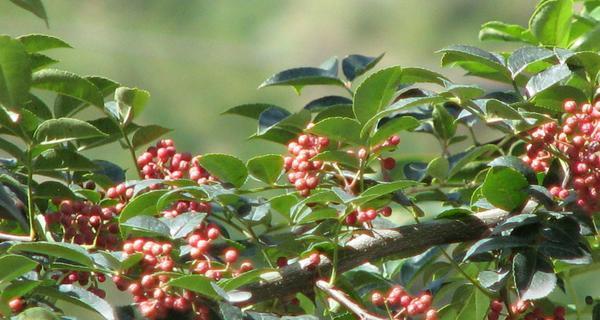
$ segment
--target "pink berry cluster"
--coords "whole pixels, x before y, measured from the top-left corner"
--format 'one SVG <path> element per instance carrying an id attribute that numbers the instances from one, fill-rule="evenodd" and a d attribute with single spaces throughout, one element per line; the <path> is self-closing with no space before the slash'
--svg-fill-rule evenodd
<path id="1" fill-rule="evenodd" d="M 186 178 L 195 181 L 199 184 L 204 184 L 215 179 L 203 168 L 198 164 L 197 157 L 193 158 L 191 154 L 186 152 L 182 153 L 178 153 L 175 147 L 173 140 L 169 139 L 165 139 L 157 142 L 156 146 L 151 146 L 142 154 L 137 159 L 137 163 L 139 168 L 145 179 L 157 179 L 174 180 Z"/>
<path id="2" fill-rule="evenodd" d="M 162 212 L 162 216 L 169 218 L 173 218 L 178 216 L 183 213 L 188 212 L 202 212 L 210 214 L 212 210 L 212 208 L 208 202 L 186 201 L 181 200 L 176 202 L 168 209 Z"/>
<path id="3" fill-rule="evenodd" d="M 533 308 L 533 304 L 529 301 L 525 300 L 518 300 L 509 307 L 513 316 L 512 318 L 507 313 L 505 319 L 513 319 L 521 318 L 524 320 L 565 320 L 566 309 L 564 307 L 560 306 L 555 307 L 552 315 L 545 315 L 541 308 Z M 494 300 L 490 302 L 489 311 L 487 317 L 488 320 L 499 320 L 504 308 L 504 303 L 500 300 Z"/>
<path id="4" fill-rule="evenodd" d="M 310 134 L 302 134 L 295 140 L 289 142 L 288 147 L 289 155 L 284 158 L 285 171 L 287 172 L 289 182 L 293 184 L 298 192 L 303 196 L 308 196 L 311 190 L 316 188 L 320 181 L 320 173 L 324 166 L 323 162 L 319 160 L 309 160 L 318 154 L 329 145 L 329 139 L 326 137 L 321 137 Z"/>
<path id="5" fill-rule="evenodd" d="M 556 198 L 565 199 L 569 196 L 569 190 L 574 190 L 577 196 L 576 204 L 590 214 L 600 209 L 600 201 L 598 201 L 600 194 L 600 157 L 598 153 L 600 147 L 600 101 L 593 105 L 586 103 L 579 105 L 574 100 L 566 100 L 563 105 L 565 113 L 562 120 L 562 126 L 554 122 L 545 124 L 530 132 L 531 143 L 526 146 L 526 154 L 522 159 L 531 166 L 534 171 L 541 172 L 547 171 L 552 161 L 555 157 L 550 150 L 558 151 L 567 158 L 570 166 L 571 177 L 566 186 L 550 186 L 550 191 Z"/>
<path id="6" fill-rule="evenodd" d="M 141 314 L 148 319 L 158 319 L 165 318 L 170 311 L 185 313 L 193 309 L 196 313 L 197 319 L 207 319 L 209 311 L 207 307 L 199 302 L 195 293 L 186 290 L 176 291 L 169 288 L 167 284 L 171 277 L 164 273 L 173 271 L 175 263 L 171 256 L 172 246 L 171 242 L 162 242 L 146 238 L 137 238 L 123 242 L 123 252 L 127 255 L 142 253 L 143 257 L 139 266 L 127 273 L 127 278 L 137 280 L 129 280 L 119 275 L 113 276 L 113 280 L 119 290 L 126 291 L 133 295 L 133 300 L 137 305 Z"/>
<path id="7" fill-rule="evenodd" d="M 395 312 L 394 319 L 405 319 L 419 315 L 424 315 L 424 320 L 437 320 L 438 318 L 437 310 L 431 307 L 433 297 L 430 292 L 427 291 L 423 292 L 416 296 L 412 296 L 408 293 L 400 286 L 393 286 L 385 295 L 379 291 L 373 291 L 371 294 L 371 301 L 374 306 L 385 306 Z"/>
<path id="8" fill-rule="evenodd" d="M 46 213 L 44 216 L 47 224 L 51 227 L 58 226 L 62 229 L 62 241 L 69 242 L 81 245 L 95 245 L 96 248 L 117 249 L 119 245 L 119 239 L 118 234 L 119 230 L 118 225 L 113 219 L 121 210 L 122 206 L 116 206 L 102 207 L 89 201 L 66 200 L 54 199 L 53 202 L 57 207 L 56 211 Z"/>
<path id="9" fill-rule="evenodd" d="M 51 275 L 51 278 L 58 281 L 62 284 L 77 284 L 83 287 L 87 286 L 87 290 L 92 293 L 103 299 L 106 297 L 106 292 L 98 287 L 100 283 L 106 282 L 106 276 L 101 273 L 93 273 L 81 271 L 67 271 L 60 273 Z"/>
<path id="10" fill-rule="evenodd" d="M 377 210 L 373 208 L 368 208 L 355 210 L 346 216 L 345 221 L 346 225 L 356 225 L 357 223 L 364 224 L 369 224 L 373 220 L 379 215 L 386 217 L 391 216 L 392 212 L 391 207 L 387 206 Z"/>

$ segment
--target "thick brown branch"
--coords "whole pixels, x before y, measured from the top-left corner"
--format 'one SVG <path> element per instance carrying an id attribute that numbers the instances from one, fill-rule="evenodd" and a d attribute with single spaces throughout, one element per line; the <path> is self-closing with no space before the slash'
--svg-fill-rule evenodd
<path id="1" fill-rule="evenodd" d="M 494 209 L 456 220 L 439 220 L 400 227 L 393 229 L 381 229 L 358 232 L 344 247 L 339 250 L 339 262 L 337 267 L 339 272 L 344 272 L 369 261 L 376 261 L 382 258 L 389 257 L 403 258 L 419 254 L 432 247 L 447 244 L 477 240 L 485 236 L 489 229 L 508 215 L 506 211 Z M 297 292 L 305 292 L 311 289 L 320 275 L 329 275 L 332 267 L 332 261 L 326 257 L 322 256 L 318 268 L 305 268 L 309 263 L 306 258 L 279 270 L 279 276 L 274 279 L 248 285 L 240 289 L 251 292 L 252 296 L 249 300 L 242 303 L 247 305 L 266 300 L 288 296 Z"/>

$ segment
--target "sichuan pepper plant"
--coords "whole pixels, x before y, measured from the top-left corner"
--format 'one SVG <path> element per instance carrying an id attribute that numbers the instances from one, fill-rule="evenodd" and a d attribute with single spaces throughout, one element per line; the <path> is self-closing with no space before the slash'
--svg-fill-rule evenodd
<path id="1" fill-rule="evenodd" d="M 159 125 L 138 123 L 150 93 L 100 76 L 83 76 L 52 68 L 51 49 L 71 50 L 69 43 L 49 35 L 0 36 L 0 148 L 6 156 L 0 163 L 0 315 L 16 319 L 72 319 L 71 304 L 83 307 L 105 319 L 563 319 L 600 319 L 598 292 L 577 292 L 572 279 L 586 276 L 597 289 L 599 240 L 597 225 L 600 206 L 600 5 L 599 1 L 544 0 L 534 8 L 528 27 L 495 21 L 482 25 L 479 39 L 513 42 L 521 47 L 513 51 L 491 52 L 473 46 L 457 45 L 439 50 L 443 66 L 462 68 L 468 76 L 496 82 L 499 90 L 489 92 L 475 85 L 455 83 L 441 74 L 418 67 L 398 66 L 374 69 L 383 56 L 348 55 L 339 61 L 335 56 L 319 66 L 288 69 L 271 76 L 259 87 L 290 86 L 300 94 L 305 87 L 326 86 L 336 91 L 296 109 L 267 103 L 242 104 L 224 112 L 258 121 L 258 128 L 251 138 L 281 145 L 281 153 L 259 155 L 245 161 L 231 155 L 212 153 L 196 155 L 177 149 L 176 142 L 163 136 L 171 131 Z M 439 154 L 428 158 L 403 157 L 413 146 L 403 141 L 408 132 L 439 143 Z M 109 144 L 132 159 L 130 171 L 105 159 L 89 159 L 85 151 Z M 41 1 L 11 1 L 47 20 Z M 130 299 L 114 298 L 120 289 Z"/>

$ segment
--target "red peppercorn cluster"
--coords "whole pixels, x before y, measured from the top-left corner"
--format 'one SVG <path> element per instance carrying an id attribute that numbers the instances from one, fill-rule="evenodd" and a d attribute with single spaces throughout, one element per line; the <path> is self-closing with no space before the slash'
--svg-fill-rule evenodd
<path id="1" fill-rule="evenodd" d="M 378 210 L 371 208 L 360 209 L 353 211 L 346 217 L 345 221 L 347 225 L 355 225 L 357 222 L 361 224 L 369 224 L 373 220 L 380 214 L 385 217 L 389 217 L 392 213 L 392 209 L 387 206 Z"/>
<path id="2" fill-rule="evenodd" d="M 437 310 L 431 307 L 431 305 L 433 298 L 430 292 L 424 292 L 416 296 L 412 296 L 408 293 L 400 286 L 393 286 L 385 295 L 379 291 L 373 291 L 371 294 L 371 303 L 376 306 L 381 306 L 385 305 L 396 313 L 393 319 L 405 319 L 408 317 L 413 317 L 419 315 L 424 315 L 426 320 L 438 320 Z"/>
<path id="3" fill-rule="evenodd" d="M 564 307 L 559 306 L 554 309 L 553 314 L 546 316 L 541 308 L 535 308 L 528 312 L 534 305 L 529 301 L 523 300 L 519 300 L 510 306 L 511 312 L 514 316 L 518 317 L 523 316 L 523 320 L 564 320 L 566 311 Z M 489 320 L 497 320 L 499 319 L 504 308 L 504 303 L 500 300 L 494 300 L 490 302 L 490 306 L 487 318 Z M 504 319 L 509 319 L 508 314 Z"/>
<path id="4" fill-rule="evenodd" d="M 187 212 L 202 212 L 210 214 L 212 210 L 212 208 L 208 202 L 188 201 L 176 201 L 171 207 L 171 208 L 163 211 L 162 215 L 167 218 L 172 218 L 176 217 L 181 214 Z"/>
<path id="5" fill-rule="evenodd" d="M 51 277 L 53 280 L 60 281 L 61 284 L 78 284 L 83 287 L 87 286 L 86 290 L 94 294 L 103 299 L 106 297 L 106 292 L 98 287 L 100 283 L 106 282 L 106 276 L 101 273 L 95 273 L 80 271 L 63 271 L 65 272 L 53 274 Z"/>
<path id="6" fill-rule="evenodd" d="M 120 276 L 113 276 L 113 280 L 119 290 L 126 291 L 132 294 L 141 314 L 148 319 L 156 319 L 165 318 L 170 310 L 183 313 L 193 310 L 204 319 L 208 316 L 208 308 L 198 301 L 195 293 L 184 290 L 178 292 L 166 286 L 171 276 L 164 274 L 156 274 L 162 272 L 172 272 L 176 262 L 171 257 L 172 245 L 168 242 L 161 242 L 144 238 L 137 238 L 123 242 L 123 252 L 127 255 L 142 253 L 143 258 L 138 268 L 129 271 L 128 277 L 136 280 L 129 281 Z"/>
<path id="7" fill-rule="evenodd" d="M 54 199 L 53 202 L 57 207 L 57 211 L 49 212 L 44 215 L 46 222 L 50 227 L 59 226 L 62 228 L 62 242 L 69 242 L 81 245 L 95 245 L 96 248 L 117 249 L 119 245 L 119 239 L 118 234 L 119 230 L 118 225 L 113 219 L 121 210 L 123 206 L 102 207 L 89 201 L 79 201 Z"/>
<path id="8" fill-rule="evenodd" d="M 565 199 L 569 196 L 569 190 L 574 190 L 577 196 L 576 204 L 590 214 L 600 209 L 600 157 L 597 153 L 600 149 L 600 101 L 593 105 L 586 103 L 579 106 L 574 100 L 566 100 L 563 105 L 565 113 L 561 126 L 554 122 L 545 124 L 530 132 L 531 143 L 526 146 L 527 153 L 523 156 L 523 160 L 531 166 L 537 173 L 547 171 L 552 161 L 555 157 L 550 150 L 555 150 L 566 157 L 570 166 L 571 177 L 566 186 L 551 186 L 550 191 L 556 198 Z"/>
<path id="9" fill-rule="evenodd" d="M 318 154 L 329 145 L 329 139 L 326 137 L 321 137 L 310 134 L 302 134 L 295 140 L 288 143 L 288 150 L 291 155 L 284 158 L 285 170 L 287 172 L 289 182 L 292 183 L 302 196 L 308 196 L 311 190 L 316 188 L 320 181 L 319 175 L 324 166 L 323 162 L 319 160 L 309 160 Z"/>
<path id="10" fill-rule="evenodd" d="M 141 155 L 137 159 L 138 166 L 145 179 L 158 179 L 173 180 L 185 178 L 196 181 L 200 185 L 216 179 L 198 164 L 197 157 L 193 158 L 191 154 L 186 152 L 182 153 L 178 153 L 175 147 L 173 140 L 169 139 L 165 139 L 160 141 L 154 146 L 150 147 Z"/>

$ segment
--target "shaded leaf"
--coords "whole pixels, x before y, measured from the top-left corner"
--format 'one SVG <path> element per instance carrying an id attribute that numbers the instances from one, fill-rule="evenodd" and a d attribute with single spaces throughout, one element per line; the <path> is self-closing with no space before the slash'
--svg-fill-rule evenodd
<path id="1" fill-rule="evenodd" d="M 31 83 L 31 67 L 29 57 L 24 47 L 19 41 L 3 35 L 0 38 L 0 103 L 9 108 L 18 106 L 27 99 L 29 90 Z"/>
<path id="2" fill-rule="evenodd" d="M 356 54 L 352 54 L 345 57 L 342 61 L 342 69 L 344 74 L 349 81 L 352 81 L 356 78 L 360 76 L 372 68 L 383 58 L 384 54 L 382 54 L 376 57 L 372 57 L 361 55 Z"/>

